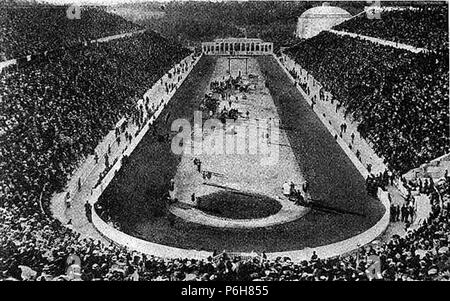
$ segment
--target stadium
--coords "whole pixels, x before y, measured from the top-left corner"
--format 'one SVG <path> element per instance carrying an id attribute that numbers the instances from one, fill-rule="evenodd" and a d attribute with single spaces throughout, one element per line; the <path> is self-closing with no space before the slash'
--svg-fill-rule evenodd
<path id="1" fill-rule="evenodd" d="M 390 2 L 367 6 L 367 2 L 201 2 L 132 2 L 114 5 L 66 5 L 15 0 L 0 4 L 0 167 L 0 281 L 94 281 L 291 281 L 450 280 L 450 192 L 448 2 Z"/>

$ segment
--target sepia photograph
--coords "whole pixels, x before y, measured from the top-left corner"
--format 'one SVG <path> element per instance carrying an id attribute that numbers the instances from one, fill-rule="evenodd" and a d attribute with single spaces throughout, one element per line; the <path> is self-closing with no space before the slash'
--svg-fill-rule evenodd
<path id="1" fill-rule="evenodd" d="M 449 1 L 303 1 L 153 0 L 0 0 L 0 282 L 80 281 L 85 282 L 153 282 L 151 288 L 163 287 L 168 297 L 201 296 L 206 298 L 246 296 L 277 296 L 275 283 L 287 283 L 286 290 L 304 289 L 300 282 L 437 282 L 450 280 L 450 196 Z"/>

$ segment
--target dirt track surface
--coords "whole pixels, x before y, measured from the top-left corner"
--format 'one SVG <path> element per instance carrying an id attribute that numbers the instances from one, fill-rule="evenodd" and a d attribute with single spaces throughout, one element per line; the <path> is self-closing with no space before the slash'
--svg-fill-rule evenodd
<path id="1" fill-rule="evenodd" d="M 106 201 L 125 232 L 153 242 L 181 248 L 204 250 L 227 250 L 249 252 L 253 250 L 271 252 L 293 250 L 333 243 L 353 236 L 366 230 L 380 219 L 384 211 L 379 201 L 367 195 L 362 177 L 296 89 L 290 82 L 287 76 L 272 57 L 259 57 L 258 62 L 263 74 L 267 75 L 266 80 L 282 123 L 296 129 L 286 132 L 300 171 L 310 184 L 312 197 L 325 206 L 360 213 L 364 216 L 350 214 L 332 213 L 312 210 L 299 220 L 278 226 L 248 230 L 220 229 L 185 222 L 177 218 L 173 227 L 164 215 L 164 207 L 156 197 L 166 191 L 168 182 L 175 174 L 182 157 L 174 154 L 170 151 L 170 142 L 160 142 L 149 132 L 130 157 L 128 162 L 112 182 L 101 198 Z M 171 122 L 177 118 L 191 119 L 201 100 L 214 70 L 215 58 L 205 56 L 193 70 L 190 76 L 180 88 L 161 116 L 165 116 L 169 112 L 168 122 L 164 123 L 164 118 L 158 119 L 157 128 L 162 132 L 169 132 Z"/>

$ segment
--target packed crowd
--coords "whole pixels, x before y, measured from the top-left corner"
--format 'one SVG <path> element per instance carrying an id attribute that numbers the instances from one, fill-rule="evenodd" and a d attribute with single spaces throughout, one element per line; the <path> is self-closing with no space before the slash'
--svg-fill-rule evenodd
<path id="1" fill-rule="evenodd" d="M 363 137 L 372 142 L 374 149 L 380 157 L 384 158 L 391 170 L 402 173 L 449 152 L 449 114 L 448 109 L 449 85 L 448 52 L 444 55 L 434 54 L 416 54 L 387 46 L 383 46 L 364 40 L 324 32 L 284 52 L 310 73 L 322 84 L 324 89 L 332 94 L 337 106 L 345 108 L 346 115 L 359 123 L 358 130 Z"/>
<path id="2" fill-rule="evenodd" d="M 66 12 L 69 6 L 39 5 L 34 4 L 14 5 L 0 4 L 0 61 L 26 56 L 32 54 L 39 54 L 49 50 L 65 47 L 70 47 L 76 44 L 112 35 L 116 35 L 141 29 L 138 25 L 127 21 L 120 17 L 108 13 L 101 8 L 91 7 L 82 7 L 80 13 L 80 19 L 69 19 Z"/>
<path id="3" fill-rule="evenodd" d="M 46 214 L 50 198 L 54 192 L 61 191 L 80 160 L 92 152 L 101 139 L 121 117 L 137 116 L 136 102 L 146 89 L 177 62 L 187 55 L 187 51 L 168 42 L 156 34 L 148 32 L 140 35 L 55 54 L 46 61 L 37 62 L 23 69 L 9 70 L 0 76 L 0 250 L 0 280 L 28 280 L 51 281 L 84 280 L 304 280 L 353 280 L 364 281 L 370 279 L 366 271 L 372 255 L 380 256 L 380 277 L 386 280 L 450 280 L 449 259 L 450 176 L 436 182 L 403 182 L 406 188 L 428 194 L 433 209 L 428 219 L 418 228 L 409 232 L 405 237 L 394 236 L 388 243 L 363 247 L 357 253 L 329 259 L 321 259 L 315 253 L 310 260 L 297 263 L 286 257 L 268 261 L 264 254 L 250 258 L 213 254 L 206 260 L 180 259 L 166 259 L 143 255 L 112 244 L 107 244 L 80 236 L 75 231 Z M 324 55 L 325 45 L 311 52 L 309 64 L 316 65 L 318 78 L 330 88 L 339 87 L 339 78 L 326 82 L 324 74 L 336 74 L 327 69 L 327 64 L 342 71 L 347 83 L 353 83 L 351 92 L 345 91 L 349 86 L 344 84 L 342 89 L 331 90 L 338 96 L 351 96 L 355 98 L 340 97 L 350 112 L 363 120 L 361 128 L 365 135 L 379 142 L 378 147 L 384 155 L 393 150 L 397 157 L 387 157 L 400 169 L 447 150 L 442 145 L 449 140 L 442 130 L 448 123 L 439 124 L 449 113 L 442 111 L 442 102 L 448 98 L 448 90 L 436 85 L 445 81 L 445 70 L 438 56 L 436 65 L 429 57 L 420 59 L 431 64 L 421 68 L 417 58 L 402 54 L 401 59 L 395 60 L 387 50 L 367 54 L 362 44 L 352 52 L 344 45 L 350 41 L 335 41 L 337 51 L 347 51 L 346 55 L 332 54 L 333 60 Z M 381 112 L 378 118 L 391 117 L 386 127 L 376 122 L 366 110 Z M 392 144 L 391 132 L 397 135 L 409 134 L 407 142 L 399 146 Z M 366 93 L 372 83 L 380 89 L 376 93 L 378 103 Z M 355 86 L 354 72 L 364 79 L 365 88 Z M 370 179 L 371 183 L 385 183 L 390 180 L 386 175 Z M 377 58 L 377 62 L 360 63 L 364 57 Z M 425 154 L 416 159 L 416 152 L 423 144 Z M 408 132 L 420 120 L 423 128 Z M 365 102 L 355 102 L 356 96 L 366 96 Z M 406 111 L 418 112 L 421 117 L 417 119 Z M 395 74 L 385 71 L 391 63 Z M 429 140 L 417 141 L 417 135 L 422 135 Z M 324 63 L 314 62 L 315 53 Z M 416 78 L 422 71 L 424 75 L 420 83 Z M 411 151 L 403 154 L 405 147 L 412 147 Z M 414 101 L 415 105 L 405 104 L 405 100 Z M 368 74 L 364 73 L 372 68 L 377 72 Z M 379 144 L 386 138 L 386 144 Z"/>
<path id="4" fill-rule="evenodd" d="M 367 18 L 365 14 L 359 16 L 341 24 L 336 26 L 335 29 L 364 35 L 401 43 L 434 51 L 439 50 L 444 50 L 448 51 L 449 36 L 448 31 L 448 3 L 430 3 L 424 4 L 418 7 L 407 9 L 383 11 L 380 14 L 380 18 Z"/>
<path id="5" fill-rule="evenodd" d="M 85 280 L 165 281 L 180 280 L 224 281 L 237 280 L 256 281 L 260 280 L 273 281 L 328 281 L 332 280 L 365 281 L 373 278 L 366 270 L 373 265 L 372 256 L 379 258 L 379 269 L 374 278 L 391 281 L 418 280 L 450 280 L 449 222 L 450 212 L 450 177 L 447 176 L 436 184 L 432 183 L 405 182 L 406 187 L 428 194 L 432 207 L 432 211 L 428 219 L 418 228 L 410 231 L 403 237 L 396 235 L 387 243 L 361 247 L 357 252 L 328 259 L 321 259 L 314 253 L 310 261 L 294 262 L 288 257 L 268 260 L 265 254 L 244 258 L 237 256 L 230 256 L 225 253 L 213 254 L 205 260 L 187 259 L 165 259 L 141 254 L 113 245 L 106 245 L 91 239 L 81 238 L 71 230 L 49 219 L 20 204 L 9 206 L 7 210 L 0 208 L 0 280 L 29 280 L 52 281 Z M 28 209 L 30 216 L 16 219 Z"/>
<path id="6" fill-rule="evenodd" d="M 72 245 L 80 245 L 75 234 L 47 218 L 50 197 L 63 189 L 69 177 L 81 160 L 93 152 L 98 143 L 123 116 L 134 120 L 139 118 L 137 101 L 162 75 L 189 54 L 187 50 L 171 43 L 153 32 L 147 32 L 137 35 L 76 49 L 71 49 L 49 56 L 46 61 L 37 61 L 25 68 L 12 69 L 0 75 L 0 155 L 1 159 L 0 194 L 0 207 L 6 210 L 2 218 L 10 221 L 2 222 L 0 253 L 1 268 L 15 261 L 38 270 L 43 262 L 58 265 L 59 256 L 52 250 L 55 244 L 60 251 Z"/>
<path id="7" fill-rule="evenodd" d="M 366 179 L 366 187 L 368 194 L 377 197 L 378 192 L 378 188 L 382 188 L 384 191 L 389 185 L 393 185 L 395 177 L 390 171 L 386 170 L 382 173 L 378 173 L 380 174 L 375 175 L 371 173 L 369 175 Z"/>

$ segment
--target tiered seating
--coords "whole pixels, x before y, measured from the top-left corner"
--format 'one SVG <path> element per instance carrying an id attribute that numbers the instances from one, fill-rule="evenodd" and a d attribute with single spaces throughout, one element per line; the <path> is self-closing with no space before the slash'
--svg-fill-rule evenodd
<path id="1" fill-rule="evenodd" d="M 397 10 L 388 10 L 380 13 L 380 18 L 367 18 L 365 14 L 356 17 L 335 27 L 336 30 L 341 30 L 410 45 L 435 51 L 437 50 L 448 51 L 448 43 L 449 39 L 448 32 L 448 7 L 447 3 L 427 3 L 420 7 Z"/>
<path id="2" fill-rule="evenodd" d="M 0 61 L 21 57 L 32 54 L 42 53 L 45 51 L 63 47 L 69 47 L 84 41 L 89 41 L 98 38 L 139 30 L 140 26 L 130 22 L 116 15 L 108 13 L 102 9 L 93 7 L 83 7 L 80 15 L 81 19 L 68 19 L 66 12 L 69 6 L 37 5 L 28 4 L 24 5 L 0 5 Z"/>
<path id="3" fill-rule="evenodd" d="M 61 56 L 52 56 L 49 62 L 37 62 L 23 69 L 8 72 L 0 77 L 0 125 L 1 131 L 0 154 L 1 159 L 0 206 L 8 211 L 13 217 L 11 228 L 7 225 L 7 232 L 0 235 L 1 245 L 0 258 L 8 261 L 13 259 L 37 269 L 44 263 L 59 264 L 55 259 L 45 259 L 46 254 L 56 245 L 61 250 L 66 247 L 79 244 L 75 235 L 43 217 L 39 204 L 40 195 L 46 185 L 42 200 L 46 209 L 53 193 L 62 189 L 79 161 L 92 152 L 99 142 L 122 116 L 132 116 L 137 110 L 137 99 L 176 63 L 189 54 L 187 50 L 170 43 L 155 33 L 148 32 L 135 36 L 89 46 L 76 51 L 72 50 L 65 51 Z M 26 224 L 31 225 L 27 231 L 22 227 Z M 59 243 L 65 236 L 69 241 Z M 16 241 L 16 234 L 23 238 Z M 42 233 L 36 237 L 36 232 Z M 26 244 L 22 245 L 22 239 Z"/>
<path id="4" fill-rule="evenodd" d="M 381 156 L 385 158 L 392 169 L 401 173 L 449 152 L 448 73 L 448 55 L 442 56 L 435 54 L 415 54 L 394 48 L 380 45 L 367 41 L 325 32 L 288 50 L 287 53 L 299 64 L 308 71 L 346 108 L 346 112 L 360 122 L 358 129 L 363 136 L 374 144 L 375 151 Z"/>
<path id="5" fill-rule="evenodd" d="M 71 232 L 58 224 L 50 222 L 37 214 L 24 218 L 18 219 L 19 214 L 32 206 L 19 203 L 10 205 L 7 211 L 0 210 L 0 279 L 23 279 L 20 264 L 32 267 L 36 273 L 31 279 L 43 280 L 70 279 L 65 272 L 66 258 L 72 253 L 82 258 L 81 280 L 185 280 L 260 280 L 273 281 L 288 280 L 321 281 L 338 280 L 367 281 L 369 277 L 366 270 L 370 264 L 369 255 L 378 255 L 381 263 L 381 275 L 384 280 L 400 281 L 409 280 L 450 280 L 448 238 L 450 210 L 450 176 L 434 189 L 435 185 L 431 183 L 415 187 L 424 193 L 428 194 L 433 205 L 431 214 L 424 224 L 404 237 L 394 236 L 390 242 L 373 247 L 361 247 L 358 256 L 355 254 L 323 260 L 314 255 L 311 260 L 295 263 L 286 257 L 275 260 L 253 259 L 230 258 L 225 254 L 207 260 L 179 259 L 164 259 L 130 252 L 113 245 L 107 246 L 88 239 L 81 240 Z M 441 204 L 438 192 L 444 197 Z"/>
<path id="6" fill-rule="evenodd" d="M 260 260 L 232 259 L 225 255 L 203 261 L 186 259 L 168 260 L 133 253 L 115 246 L 110 246 L 88 239 L 81 239 L 77 234 L 41 213 L 39 206 L 40 194 L 47 183 L 42 199 L 47 206 L 51 195 L 62 188 L 79 160 L 91 152 L 105 134 L 122 115 L 134 115 L 137 97 L 176 62 L 187 55 L 186 51 L 151 33 L 141 35 L 75 50 L 66 50 L 61 57 L 55 54 L 46 62 L 37 62 L 25 68 L 0 75 L 0 245 L 0 280 L 29 278 L 41 280 L 70 279 L 65 271 L 67 257 L 74 253 L 82 259 L 81 276 L 82 280 L 132 280 L 181 280 L 185 279 L 218 280 L 367 280 L 368 255 L 376 254 L 380 256 L 382 277 L 387 280 L 450 280 L 448 238 L 450 210 L 450 177 L 446 176 L 439 184 L 418 182 L 404 183 L 412 190 L 416 189 L 429 196 L 432 206 L 432 213 L 423 225 L 403 238 L 395 237 L 388 243 L 376 247 L 362 248 L 357 259 L 352 255 L 329 259 L 312 258 L 301 263 L 294 263 L 285 258 L 272 261 Z M 377 151 L 386 157 L 393 168 L 402 171 L 448 151 L 448 60 L 438 55 L 415 55 L 391 48 L 376 46 L 367 42 L 325 33 L 290 50 L 292 56 L 342 102 L 349 112 L 361 122 L 360 131 L 374 143 Z M 19 266 L 31 268 L 26 277 Z"/>

